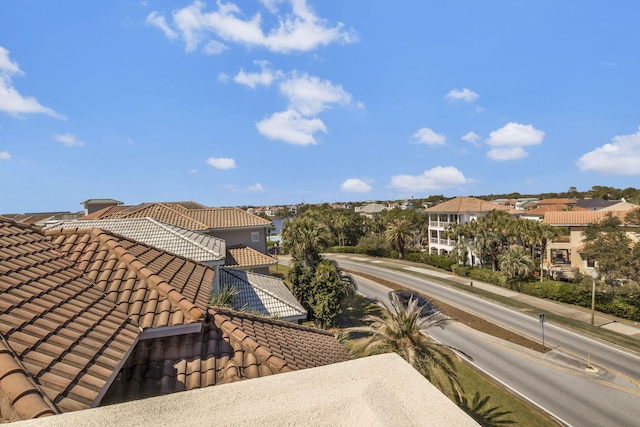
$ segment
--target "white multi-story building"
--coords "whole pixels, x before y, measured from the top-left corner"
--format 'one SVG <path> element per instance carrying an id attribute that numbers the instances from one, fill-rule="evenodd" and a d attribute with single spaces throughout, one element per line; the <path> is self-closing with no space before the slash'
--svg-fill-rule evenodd
<path id="1" fill-rule="evenodd" d="M 455 223 L 467 223 L 477 219 L 485 215 L 494 210 L 510 211 L 511 209 L 502 205 L 472 197 L 457 197 L 457 198 L 447 201 L 425 210 L 429 218 L 428 228 L 429 244 L 429 253 L 442 255 L 446 255 L 454 249 L 456 244 L 456 240 L 447 238 L 445 231 L 450 224 Z M 472 254 L 470 260 L 472 265 L 477 264 Z"/>

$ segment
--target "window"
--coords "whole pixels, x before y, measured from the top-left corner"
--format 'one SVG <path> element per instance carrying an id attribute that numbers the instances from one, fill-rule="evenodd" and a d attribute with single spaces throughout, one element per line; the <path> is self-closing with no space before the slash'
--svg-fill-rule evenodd
<path id="1" fill-rule="evenodd" d="M 260 235 L 258 231 L 254 231 L 252 232 L 251 233 L 251 242 L 259 242 L 260 240 Z"/>

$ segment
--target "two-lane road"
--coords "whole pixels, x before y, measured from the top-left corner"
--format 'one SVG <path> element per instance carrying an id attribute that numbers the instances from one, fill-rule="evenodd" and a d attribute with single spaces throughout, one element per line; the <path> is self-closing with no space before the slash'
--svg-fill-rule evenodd
<path id="1" fill-rule="evenodd" d="M 551 414 L 564 424 L 578 426 L 638 426 L 640 417 L 640 358 L 636 355 L 578 334 L 547 322 L 545 329 L 545 343 L 554 350 L 543 354 L 506 343 L 456 323 L 451 324 L 443 330 L 437 328 L 430 330 L 430 334 L 439 341 L 459 349 L 473 357 L 472 363 L 512 390 Z M 370 262 L 355 261 L 349 257 L 333 257 L 342 268 L 389 280 L 417 290 L 470 311 L 490 320 L 534 338 L 540 335 L 540 325 L 537 319 L 466 293 L 444 286 L 433 283 L 426 278 L 422 278 L 378 266 Z M 359 292 L 368 297 L 387 302 L 388 289 L 376 283 L 356 277 Z M 594 374 L 585 369 L 587 353 L 591 355 L 598 372 Z"/>

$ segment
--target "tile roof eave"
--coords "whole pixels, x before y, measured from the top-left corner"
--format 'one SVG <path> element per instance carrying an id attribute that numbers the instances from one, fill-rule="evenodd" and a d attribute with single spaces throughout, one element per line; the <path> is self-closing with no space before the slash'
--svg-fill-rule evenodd
<path id="1" fill-rule="evenodd" d="M 0 333 L 0 356 L 3 360 L 0 364 L 0 389 L 2 389 L 10 400 L 10 405 L 22 420 L 38 418 L 60 414 L 60 411 L 40 388 L 31 377 L 26 369 L 19 360 L 4 337 Z"/>

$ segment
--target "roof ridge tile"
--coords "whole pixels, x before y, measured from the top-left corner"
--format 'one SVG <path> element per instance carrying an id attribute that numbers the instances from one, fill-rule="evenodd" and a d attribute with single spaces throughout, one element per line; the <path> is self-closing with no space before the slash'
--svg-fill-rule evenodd
<path id="1" fill-rule="evenodd" d="M 205 316 L 204 312 L 197 307 L 192 303 L 180 292 L 155 273 L 154 273 L 134 255 L 127 251 L 112 235 L 100 229 L 94 228 L 92 232 L 93 236 L 98 239 L 113 253 L 122 261 L 136 272 L 142 279 L 146 280 L 148 284 L 156 288 L 161 295 L 167 298 L 177 306 L 186 314 L 195 321 L 203 320 Z"/>

